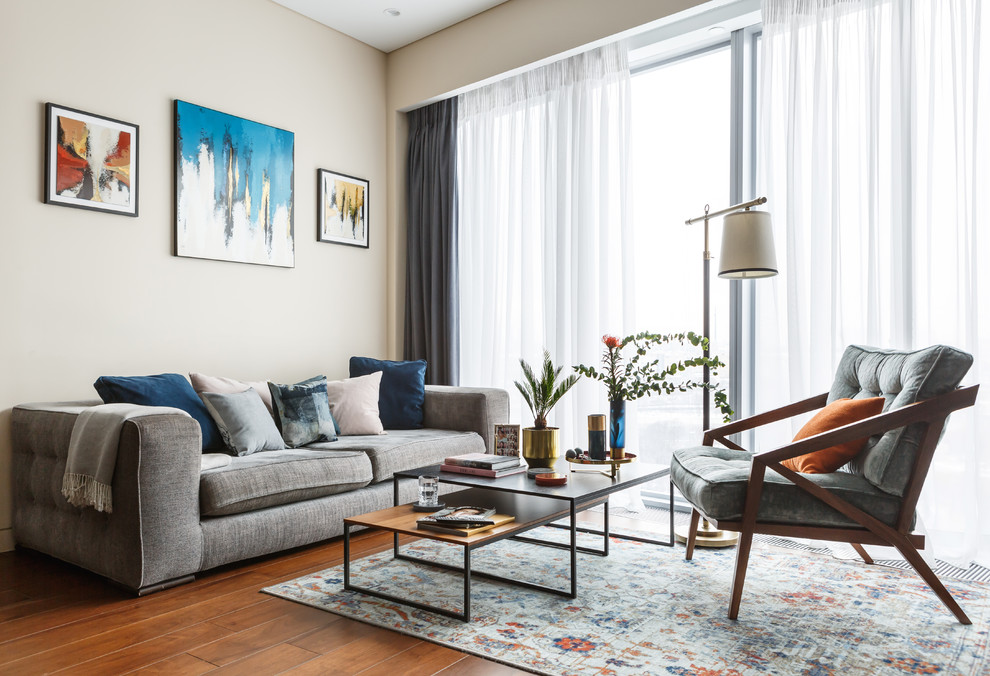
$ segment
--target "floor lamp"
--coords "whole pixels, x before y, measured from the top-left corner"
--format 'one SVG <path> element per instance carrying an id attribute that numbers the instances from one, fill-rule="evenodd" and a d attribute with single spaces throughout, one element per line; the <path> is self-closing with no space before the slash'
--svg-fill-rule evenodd
<path id="1" fill-rule="evenodd" d="M 770 214 L 765 211 L 755 211 L 750 208 L 767 203 L 766 196 L 751 200 L 711 213 L 707 204 L 704 215 L 687 220 L 686 224 L 691 225 L 700 221 L 704 222 L 703 279 L 703 335 L 710 339 L 710 271 L 711 255 L 709 241 L 709 219 L 724 216 L 719 270 L 718 277 L 728 279 L 753 279 L 778 275 Z M 697 533 L 696 546 L 718 547 L 731 546 L 738 540 L 738 534 L 715 529 L 703 518 Z M 703 369 L 703 429 L 707 431 L 710 427 L 710 370 L 706 365 Z M 678 540 L 686 541 L 687 532 L 676 532 Z M 709 347 L 706 343 L 703 354 L 709 358 Z"/>

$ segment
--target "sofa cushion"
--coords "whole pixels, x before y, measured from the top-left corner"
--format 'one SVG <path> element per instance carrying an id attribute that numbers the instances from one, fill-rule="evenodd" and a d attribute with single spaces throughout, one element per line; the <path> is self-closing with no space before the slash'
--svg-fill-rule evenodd
<path id="1" fill-rule="evenodd" d="M 362 376 L 381 371 L 382 377 L 379 392 L 379 417 L 386 430 L 407 429 L 423 428 L 423 409 L 425 397 L 425 376 L 427 365 L 426 360 L 406 361 L 394 361 L 352 356 L 349 362 L 350 378 Z"/>
<path id="2" fill-rule="evenodd" d="M 327 442 L 336 440 L 336 427 L 330 412 L 325 376 L 318 376 L 293 385 L 278 384 L 269 382 L 268 386 L 272 397 L 275 421 L 286 445 L 291 448 L 300 447 L 315 442 Z"/>
<path id="3" fill-rule="evenodd" d="M 794 438 L 795 442 L 850 424 L 881 413 L 885 400 L 881 397 L 861 399 L 838 399 L 830 403 L 815 414 L 801 429 Z M 865 437 L 829 447 L 793 458 L 783 460 L 781 464 L 792 471 L 803 473 L 827 473 L 836 471 L 859 453 L 869 438 Z"/>
<path id="4" fill-rule="evenodd" d="M 185 377 L 175 372 L 157 375 L 143 376 L 103 376 L 97 379 L 94 386 L 104 403 L 124 403 L 151 406 L 167 406 L 184 410 L 200 424 L 202 436 L 202 450 L 223 449 L 224 445 L 220 432 L 207 409 Z"/>
<path id="5" fill-rule="evenodd" d="M 717 447 L 702 446 L 676 450 L 671 463 L 671 480 L 689 502 L 697 506 L 707 516 L 714 519 L 732 521 L 741 519 L 751 466 L 751 453 Z M 769 468 L 765 474 L 764 486 L 758 511 L 758 521 L 766 523 L 861 527 L 857 523 L 796 486 Z M 863 477 L 845 471 L 823 474 L 806 474 L 805 478 L 824 487 L 846 501 L 891 526 L 895 526 L 902 506 L 899 498 L 878 489 Z"/>
<path id="6" fill-rule="evenodd" d="M 485 443 L 477 433 L 424 428 L 416 430 L 394 430 L 385 435 L 373 435 L 341 437 L 334 447 L 338 449 L 360 450 L 370 458 L 374 483 L 390 480 L 394 472 L 407 470 L 430 465 L 439 465 L 448 456 L 474 452 L 485 453 Z"/>
<path id="7" fill-rule="evenodd" d="M 342 436 L 379 434 L 385 433 L 379 414 L 379 394 L 382 372 L 377 372 L 371 374 L 339 381 L 327 381 L 327 388 L 330 410 Z"/>
<path id="8" fill-rule="evenodd" d="M 262 399 L 254 389 L 248 388 L 243 391 L 229 394 L 213 392 L 202 392 L 200 396 L 219 428 L 227 449 L 235 455 L 248 455 L 260 451 L 283 450 L 285 446 L 282 437 Z"/>
<path id="9" fill-rule="evenodd" d="M 371 464 L 366 454 L 355 450 L 335 450 L 327 450 L 331 444 L 317 444 L 316 447 L 260 452 L 246 456 L 234 457 L 230 465 L 202 472 L 200 482 L 200 505 L 203 516 L 214 516 L 234 514 L 302 501 L 357 489 L 370 484 L 372 477 Z"/>
<path id="10" fill-rule="evenodd" d="M 195 392 L 199 394 L 207 392 L 226 394 L 238 393 L 250 388 L 256 391 L 261 398 L 269 413 L 273 415 L 273 404 L 267 381 L 242 381 L 230 378 L 217 376 L 211 376 L 196 372 L 189 372 L 189 378 Z"/>

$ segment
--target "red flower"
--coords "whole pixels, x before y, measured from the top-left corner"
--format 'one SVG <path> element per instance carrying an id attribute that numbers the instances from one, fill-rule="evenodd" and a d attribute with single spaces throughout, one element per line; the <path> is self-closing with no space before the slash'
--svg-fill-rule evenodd
<path id="1" fill-rule="evenodd" d="M 620 347 L 621 343 L 619 338 L 607 334 L 602 337 L 603 342 L 608 348 L 613 349 Z"/>

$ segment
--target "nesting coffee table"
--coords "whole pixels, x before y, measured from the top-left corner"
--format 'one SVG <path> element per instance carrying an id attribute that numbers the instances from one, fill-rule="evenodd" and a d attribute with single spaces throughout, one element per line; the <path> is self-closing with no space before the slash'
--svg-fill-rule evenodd
<path id="1" fill-rule="evenodd" d="M 394 473 L 394 507 L 344 519 L 344 588 L 466 621 L 471 619 L 471 577 L 480 577 L 572 598 L 578 596 L 577 552 L 601 556 L 608 556 L 610 536 L 673 547 L 673 485 L 669 487 L 670 513 L 669 541 L 610 531 L 608 499 L 613 494 L 669 475 L 669 466 L 635 463 L 623 467 L 614 478 L 598 473 L 572 472 L 565 486 L 539 486 L 523 473 L 495 479 L 442 472 L 437 465 Z M 393 532 L 393 557 L 463 573 L 463 604 L 460 612 L 429 605 L 352 583 L 350 567 L 350 530 L 353 525 Z M 450 504 L 477 504 L 495 507 L 498 512 L 516 516 L 514 521 L 471 536 L 456 535 L 418 529 L 415 522 L 424 514 L 414 512 L 410 505 L 399 505 L 399 480 L 416 478 L 425 474 L 436 474 L 442 483 L 463 486 L 465 490 L 446 494 L 443 499 Z M 546 546 L 568 549 L 570 554 L 570 589 L 559 589 L 534 582 L 514 579 L 487 572 L 476 571 L 471 569 L 471 551 L 508 538 Z M 400 553 L 399 535 L 408 535 L 459 545 L 463 550 L 463 565 L 459 567 Z M 525 533 L 542 525 L 566 529 L 570 533 L 569 542 L 559 543 L 528 537 Z M 604 520 L 602 529 L 577 526 L 577 514 L 597 505 L 604 505 Z M 578 546 L 577 533 L 593 534 L 602 538 L 601 548 Z M 555 523 L 566 518 L 568 523 Z"/>

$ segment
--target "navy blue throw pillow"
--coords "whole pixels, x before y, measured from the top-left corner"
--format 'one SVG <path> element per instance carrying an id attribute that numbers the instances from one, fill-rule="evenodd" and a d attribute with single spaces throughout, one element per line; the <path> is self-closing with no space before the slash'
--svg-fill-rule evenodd
<path id="1" fill-rule="evenodd" d="M 361 357 L 350 357 L 350 377 L 354 378 L 371 374 L 379 371 L 383 373 L 379 393 L 379 416 L 385 429 L 417 429 L 423 427 L 423 410 L 425 399 L 425 375 L 427 364 L 426 360 L 408 361 L 392 361 Z"/>
<path id="2" fill-rule="evenodd" d="M 220 432 L 209 412 L 186 378 L 178 373 L 156 375 L 126 377 L 122 376 L 104 376 L 97 379 L 94 386 L 104 403 L 121 403 L 150 406 L 165 406 L 177 408 L 187 412 L 201 425 L 203 450 L 223 449 L 224 445 Z"/>

